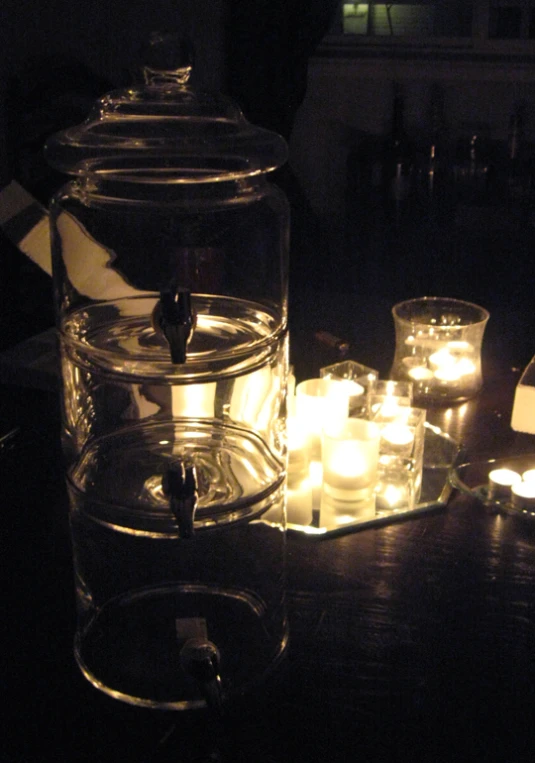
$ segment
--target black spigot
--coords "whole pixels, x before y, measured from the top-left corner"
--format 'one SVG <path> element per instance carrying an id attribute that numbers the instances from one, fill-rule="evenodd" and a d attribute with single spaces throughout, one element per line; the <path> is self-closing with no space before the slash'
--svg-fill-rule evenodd
<path id="1" fill-rule="evenodd" d="M 214 643 L 205 638 L 192 638 L 185 643 L 180 652 L 180 659 L 183 670 L 195 680 L 205 700 L 208 707 L 218 715 L 222 716 L 223 706 L 223 696 L 219 665 L 220 659 L 219 651 Z"/>
<path id="2" fill-rule="evenodd" d="M 196 470 L 194 464 L 187 465 L 182 461 L 177 461 L 169 467 L 162 480 L 162 487 L 164 494 L 170 499 L 170 506 L 178 525 L 179 533 L 182 538 L 191 538 L 194 533 L 194 518 L 198 499 Z"/>
<path id="3" fill-rule="evenodd" d="M 153 324 L 156 330 L 160 330 L 169 344 L 173 364 L 182 364 L 186 362 L 186 352 L 188 344 L 195 327 L 195 316 L 192 305 L 190 290 L 177 287 L 175 283 L 171 282 L 160 290 L 160 299 L 155 308 L 153 315 Z"/>

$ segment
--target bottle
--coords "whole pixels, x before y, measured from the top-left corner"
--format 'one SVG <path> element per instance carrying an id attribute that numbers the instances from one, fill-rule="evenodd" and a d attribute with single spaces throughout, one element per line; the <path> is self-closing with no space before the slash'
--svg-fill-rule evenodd
<path id="1" fill-rule="evenodd" d="M 418 166 L 418 193 L 420 207 L 426 216 L 434 221 L 446 219 L 450 214 L 451 191 L 450 186 L 448 153 L 444 131 L 444 96 L 442 88 L 436 84 L 431 87 L 429 115 L 429 130 L 428 137 L 423 146 Z"/>
<path id="2" fill-rule="evenodd" d="M 410 220 L 414 175 L 414 152 L 412 144 L 405 130 L 404 119 L 405 100 L 400 87 L 395 84 L 393 101 L 391 130 L 385 142 L 383 153 L 382 170 L 382 191 L 384 208 L 387 215 L 396 227 L 400 227 Z"/>
<path id="3" fill-rule="evenodd" d="M 516 207 L 521 204 L 525 195 L 527 176 L 524 154 L 524 133 L 524 122 L 525 104 L 522 102 L 515 106 L 510 116 L 509 123 L 509 129 L 507 145 L 507 158 L 505 178 L 505 192 L 508 205 L 512 207 Z"/>

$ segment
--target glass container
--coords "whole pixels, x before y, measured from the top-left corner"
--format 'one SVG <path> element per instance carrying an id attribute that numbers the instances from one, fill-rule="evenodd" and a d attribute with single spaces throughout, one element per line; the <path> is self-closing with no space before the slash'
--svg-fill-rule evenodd
<path id="1" fill-rule="evenodd" d="M 69 493 L 77 600 L 79 615 L 74 651 L 83 673 L 98 688 L 119 699 L 139 705 L 180 709 L 220 705 L 257 684 L 277 663 L 287 647 L 284 581 L 286 447 L 285 418 L 287 379 L 288 203 L 267 175 L 286 161 L 286 143 L 277 135 L 248 123 L 236 105 L 221 96 L 198 92 L 189 86 L 190 62 L 169 68 L 144 67 L 144 83 L 103 96 L 83 124 L 53 136 L 45 148 L 51 165 L 72 177 L 51 202 L 53 274 L 62 371 L 63 440 Z"/>
<path id="2" fill-rule="evenodd" d="M 414 399 L 418 406 L 449 404 L 469 399 L 478 393 L 482 385 L 481 352 L 483 337 L 489 314 L 487 310 L 474 304 L 457 299 L 434 297 L 426 297 L 409 300 L 395 305 L 392 312 L 395 326 L 396 342 L 395 355 L 391 372 L 392 379 L 412 382 Z"/>

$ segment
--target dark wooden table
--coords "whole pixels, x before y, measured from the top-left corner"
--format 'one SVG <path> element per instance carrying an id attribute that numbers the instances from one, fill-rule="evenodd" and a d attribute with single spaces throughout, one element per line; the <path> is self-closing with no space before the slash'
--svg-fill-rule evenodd
<path id="1" fill-rule="evenodd" d="M 75 614 L 66 504 L 59 451 L 59 414 L 55 391 L 31 388 L 31 372 L 17 370 L 11 381 L 3 373 L 2 406 L 4 422 L 14 422 L 20 429 L 1 453 L 4 550 L 4 698 L 8 708 L 2 746 L 6 762 L 35 763 L 45 760 L 150 763 L 177 761 L 244 763 L 339 761 L 532 761 L 535 750 L 535 525 L 491 513 L 470 496 L 454 493 L 446 509 L 405 522 L 325 540 L 293 535 L 287 539 L 287 599 L 291 633 L 291 650 L 280 672 L 262 691 L 231 708 L 222 722 L 205 713 L 181 714 L 143 710 L 119 703 L 98 692 L 80 675 L 71 652 Z M 484 349 L 484 389 L 476 399 L 452 409 L 429 410 L 428 419 L 451 433 L 475 460 L 535 450 L 535 438 L 513 432 L 509 426 L 513 396 L 522 366 L 530 359 L 530 335 L 517 332 L 522 318 L 507 312 L 492 317 Z M 348 296 L 304 294 L 293 310 L 292 357 L 299 379 L 338 359 L 335 351 L 314 341 L 314 329 L 326 329 L 351 341 L 351 356 L 386 373 L 394 350 L 389 305 Z"/>

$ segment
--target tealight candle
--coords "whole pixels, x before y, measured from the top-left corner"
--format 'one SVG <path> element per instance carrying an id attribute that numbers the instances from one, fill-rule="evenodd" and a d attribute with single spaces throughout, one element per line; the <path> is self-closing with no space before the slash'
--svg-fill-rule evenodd
<path id="1" fill-rule="evenodd" d="M 413 384 L 409 381 L 380 380 L 375 383 L 370 395 L 368 417 L 377 422 L 382 422 L 398 420 L 400 416 L 404 416 L 409 409 L 412 402 L 413 390 Z"/>
<path id="2" fill-rule="evenodd" d="M 427 381 L 434 378 L 434 375 L 432 371 L 426 367 L 421 365 L 419 366 L 415 366 L 409 369 L 408 375 L 412 380 L 417 381 Z"/>
<path id="3" fill-rule="evenodd" d="M 502 499 L 507 499 L 511 497 L 511 488 L 522 480 L 521 475 L 513 470 L 505 468 L 500 468 L 491 471 L 488 476 L 489 484 L 489 498 L 497 500 Z"/>
<path id="4" fill-rule="evenodd" d="M 349 399 L 349 415 L 353 417 L 361 417 L 366 418 L 368 411 L 368 397 L 379 375 L 377 371 L 355 361 L 351 360 L 347 360 L 324 367 L 320 369 L 320 377 L 350 382 L 355 386 L 348 387 Z"/>
<path id="5" fill-rule="evenodd" d="M 382 439 L 387 441 L 390 446 L 402 450 L 412 446 L 414 439 L 414 434 L 410 427 L 404 424 L 395 422 L 387 424 L 382 428 L 381 435 Z"/>
<path id="6" fill-rule="evenodd" d="M 512 495 L 512 503 L 515 508 L 530 511 L 535 509 L 535 482 L 531 481 L 519 481 L 512 485 L 511 491 Z"/>
<path id="7" fill-rule="evenodd" d="M 524 471 L 522 475 L 522 479 L 526 482 L 531 482 L 535 481 L 535 468 Z"/>
<path id="8" fill-rule="evenodd" d="M 322 457 L 323 463 L 323 490 L 327 496 L 339 502 L 351 503 L 355 510 L 364 502 L 369 502 L 372 497 L 376 480 L 379 450 L 380 428 L 372 422 L 356 418 L 347 420 L 341 431 L 325 430 L 323 437 Z"/>
<path id="9" fill-rule="evenodd" d="M 456 361 L 452 354 L 451 354 L 447 344 L 446 346 L 437 351 L 433 353 L 429 357 L 429 362 L 431 366 L 440 369 L 450 368 L 455 365 Z"/>

